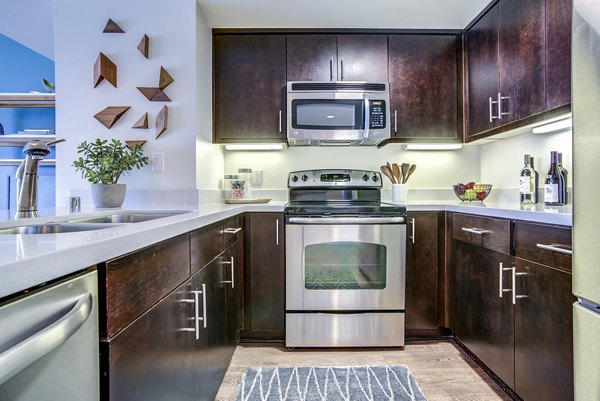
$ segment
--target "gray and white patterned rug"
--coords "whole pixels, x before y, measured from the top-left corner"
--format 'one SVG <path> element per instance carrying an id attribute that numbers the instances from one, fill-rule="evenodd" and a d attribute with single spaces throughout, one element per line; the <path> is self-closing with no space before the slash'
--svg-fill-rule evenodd
<path id="1" fill-rule="evenodd" d="M 285 367 L 251 368 L 246 369 L 236 395 L 235 401 L 372 401 L 427 401 L 425 397 L 411 372 L 406 365 L 379 366 L 321 367 Z"/>

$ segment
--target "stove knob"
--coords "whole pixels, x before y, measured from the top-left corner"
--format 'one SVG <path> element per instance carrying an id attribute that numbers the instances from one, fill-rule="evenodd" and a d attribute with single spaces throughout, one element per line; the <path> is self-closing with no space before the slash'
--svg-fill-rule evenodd
<path id="1" fill-rule="evenodd" d="M 362 177 L 365 182 L 369 180 L 369 178 L 367 174 L 364 174 L 366 175 L 362 175 L 364 176 Z"/>
<path id="2" fill-rule="evenodd" d="M 306 182 L 308 180 L 308 176 L 306 175 L 302 175 L 302 178 L 301 176 L 302 181 Z"/>
<path id="3" fill-rule="evenodd" d="M 373 175 L 372 179 L 374 183 L 375 182 L 378 182 L 379 180 L 379 179 L 377 175 Z"/>
<path id="4" fill-rule="evenodd" d="M 295 174 L 294 176 L 292 176 L 291 180 L 293 181 L 291 182 L 295 182 L 294 183 L 298 181 L 298 178 Z"/>

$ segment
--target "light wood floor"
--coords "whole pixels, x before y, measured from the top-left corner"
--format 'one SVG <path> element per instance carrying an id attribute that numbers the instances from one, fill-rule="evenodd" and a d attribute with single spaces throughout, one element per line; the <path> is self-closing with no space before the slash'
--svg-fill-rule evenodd
<path id="1" fill-rule="evenodd" d="M 406 364 L 415 376 L 419 385 L 429 401 L 481 401 L 512 400 L 489 377 L 485 372 L 474 363 L 471 359 L 452 343 L 443 341 L 439 342 L 410 343 L 404 350 L 394 349 L 358 349 L 331 349 L 326 350 L 308 349 L 299 349 L 289 351 L 281 345 L 254 345 L 246 344 L 238 346 L 217 396 L 216 401 L 234 401 L 237 388 L 244 370 L 248 367 L 285 366 L 333 366 L 399 364 Z"/>

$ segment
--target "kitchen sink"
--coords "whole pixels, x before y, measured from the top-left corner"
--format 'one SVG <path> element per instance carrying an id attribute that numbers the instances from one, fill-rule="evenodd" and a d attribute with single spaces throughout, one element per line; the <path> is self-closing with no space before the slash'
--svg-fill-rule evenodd
<path id="1" fill-rule="evenodd" d="M 102 216 L 77 219 L 68 221 L 71 223 L 83 223 L 96 224 L 100 223 L 104 224 L 109 223 L 117 224 L 128 223 L 135 223 L 158 219 L 188 213 L 188 211 L 170 211 L 168 212 L 131 212 Z"/>
<path id="2" fill-rule="evenodd" d="M 19 226 L 0 229 L 0 234 L 46 234 L 69 233 L 104 229 L 119 226 L 115 224 L 105 224 L 101 225 L 95 224 L 86 224 L 70 223 L 66 223 L 54 223 L 38 224 Z"/>

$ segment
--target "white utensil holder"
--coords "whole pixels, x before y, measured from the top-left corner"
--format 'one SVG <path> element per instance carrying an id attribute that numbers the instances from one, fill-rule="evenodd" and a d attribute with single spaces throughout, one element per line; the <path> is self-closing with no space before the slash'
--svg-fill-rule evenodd
<path id="1" fill-rule="evenodd" d="M 407 202 L 407 184 L 392 184 L 392 202 L 396 203 Z"/>

